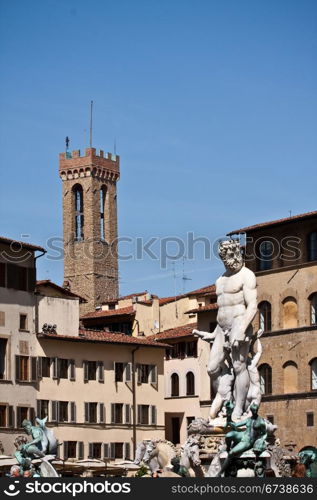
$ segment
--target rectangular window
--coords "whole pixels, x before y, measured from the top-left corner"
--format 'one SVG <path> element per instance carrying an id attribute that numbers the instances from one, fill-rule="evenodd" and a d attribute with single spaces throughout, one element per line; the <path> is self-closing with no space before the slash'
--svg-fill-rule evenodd
<path id="1" fill-rule="evenodd" d="M 186 351 L 186 346 L 185 342 L 180 342 L 177 346 L 178 353 L 178 357 L 182 359 L 185 357 Z"/>
<path id="2" fill-rule="evenodd" d="M 5 380 L 6 378 L 6 355 L 7 343 L 7 339 L 0 339 L 0 380 Z"/>
<path id="3" fill-rule="evenodd" d="M 0 427 L 7 427 L 7 406 L 5 405 L 0 405 Z"/>
<path id="4" fill-rule="evenodd" d="M 77 441 L 64 441 L 64 459 L 72 458 L 76 458 Z"/>
<path id="5" fill-rule="evenodd" d="M 19 330 L 27 331 L 28 327 L 27 314 L 20 314 L 19 326 Z"/>
<path id="6" fill-rule="evenodd" d="M 51 362 L 51 358 L 49 357 L 42 357 L 41 361 L 42 365 L 42 375 L 43 379 L 45 377 L 49 378 L 50 376 Z"/>
<path id="7" fill-rule="evenodd" d="M 92 423 L 97 423 L 97 403 L 95 402 L 88 402 L 90 403 L 85 403 L 85 422 Z"/>
<path id="8" fill-rule="evenodd" d="M 310 412 L 306 414 L 307 420 L 307 427 L 313 427 L 314 425 L 314 413 L 312 412 Z"/>
<path id="9" fill-rule="evenodd" d="M 65 359 L 59 358 L 58 362 L 59 364 L 59 378 L 64 379 L 68 379 L 68 359 Z"/>
<path id="10" fill-rule="evenodd" d="M 29 381 L 29 360 L 28 356 L 16 356 L 16 380 L 19 381 Z"/>
<path id="11" fill-rule="evenodd" d="M 96 380 L 96 375 L 97 363 L 94 361 L 88 361 L 88 380 Z"/>
<path id="12" fill-rule="evenodd" d="M 151 365 L 144 364 L 140 364 L 142 365 L 139 365 L 139 382 L 142 383 L 147 383 L 149 382 L 149 378 Z"/>
<path id="13" fill-rule="evenodd" d="M 6 268 L 5 263 L 1 262 L 0 263 L 0 287 L 5 287 L 6 285 L 6 281 L 5 277 L 6 273 L 5 272 Z"/>
<path id="14" fill-rule="evenodd" d="M 119 403 L 115 403 L 111 405 L 111 419 L 112 423 L 122 424 L 123 422 L 123 404 Z"/>
<path id="15" fill-rule="evenodd" d="M 17 407 L 17 427 L 20 428 L 21 428 L 23 420 L 29 419 L 28 418 L 29 408 L 27 407 Z"/>
<path id="16" fill-rule="evenodd" d="M 68 422 L 68 402 L 60 401 L 58 406 L 59 408 L 59 422 Z"/>
<path id="17" fill-rule="evenodd" d="M 124 363 L 117 363 L 116 361 L 115 366 L 115 381 L 117 382 L 121 382 L 123 381 L 124 367 Z"/>
<path id="18" fill-rule="evenodd" d="M 197 341 L 191 341 L 186 344 L 186 349 L 187 357 L 197 357 Z"/>
<path id="19" fill-rule="evenodd" d="M 138 405 L 138 423 L 144 425 L 148 425 L 149 423 L 149 405 Z"/>
<path id="20" fill-rule="evenodd" d="M 37 400 L 37 416 L 41 419 L 45 419 L 43 418 L 48 417 L 49 400 Z"/>
<path id="21" fill-rule="evenodd" d="M 114 453 L 115 457 L 113 458 L 124 458 L 123 453 L 123 443 L 114 443 Z"/>
<path id="22" fill-rule="evenodd" d="M 100 459 L 101 459 L 101 455 L 102 443 L 97 443 L 93 442 L 95 443 L 89 443 L 89 447 L 90 449 L 89 454 L 89 458 Z"/>

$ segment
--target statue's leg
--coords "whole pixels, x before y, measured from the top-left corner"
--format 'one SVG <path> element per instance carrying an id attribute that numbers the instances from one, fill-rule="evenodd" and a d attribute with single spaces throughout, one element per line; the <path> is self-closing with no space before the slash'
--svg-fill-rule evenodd
<path id="1" fill-rule="evenodd" d="M 222 407 L 223 403 L 223 399 L 219 393 L 220 392 L 218 392 L 215 397 L 210 408 L 209 417 L 211 419 L 212 419 L 216 418 L 218 414 Z"/>
<path id="2" fill-rule="evenodd" d="M 36 457 L 41 458 L 45 456 L 45 452 L 44 454 L 38 447 L 34 445 L 29 445 L 27 449 L 27 455 L 34 455 Z"/>
<path id="3" fill-rule="evenodd" d="M 243 414 L 247 395 L 249 390 L 250 380 L 249 375 L 246 364 L 249 346 L 249 340 L 244 342 L 239 342 L 239 347 L 233 346 L 232 349 L 232 355 L 233 367 L 235 375 L 235 407 L 233 413 L 233 418 L 239 417 Z"/>
<path id="4" fill-rule="evenodd" d="M 211 383 L 213 389 L 217 394 L 221 375 L 221 366 L 223 362 L 224 358 L 224 351 L 223 347 L 224 343 L 224 334 L 219 325 L 216 328 L 216 335 L 210 352 L 208 365 L 207 367 L 207 371 L 210 377 Z M 216 411 L 219 405 L 219 397 L 210 410 L 210 418 L 214 418 L 220 410 Z"/>

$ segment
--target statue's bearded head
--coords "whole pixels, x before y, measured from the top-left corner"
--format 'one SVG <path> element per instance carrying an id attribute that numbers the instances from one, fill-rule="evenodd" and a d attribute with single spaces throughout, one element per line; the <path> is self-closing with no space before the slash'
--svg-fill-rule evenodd
<path id="1" fill-rule="evenodd" d="M 243 265 L 243 258 L 241 253 L 240 242 L 237 240 L 226 240 L 228 241 L 223 241 L 219 243 L 219 255 L 223 262 L 225 266 L 229 271 L 236 272 L 240 270 Z"/>

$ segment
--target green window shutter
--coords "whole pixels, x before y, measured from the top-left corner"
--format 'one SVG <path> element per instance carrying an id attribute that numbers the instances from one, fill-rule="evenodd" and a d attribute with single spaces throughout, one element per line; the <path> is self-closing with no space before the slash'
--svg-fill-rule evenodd
<path id="1" fill-rule="evenodd" d="M 74 402 L 70 402 L 70 422 L 75 423 L 76 421 L 76 403 Z"/>
<path id="2" fill-rule="evenodd" d="M 102 361 L 98 361 L 98 380 L 100 383 L 104 383 L 104 363 Z"/>
<path id="3" fill-rule="evenodd" d="M 57 422 L 58 418 L 58 401 L 51 401 L 51 421 L 53 422 Z"/>
<path id="4" fill-rule="evenodd" d="M 132 378 L 132 363 L 130 362 L 125 364 L 125 381 L 127 382 L 131 382 Z"/>
<path id="5" fill-rule="evenodd" d="M 150 406 L 150 411 L 151 425 L 156 425 L 157 423 L 157 411 L 156 406 Z"/>
<path id="6" fill-rule="evenodd" d="M 89 423 L 89 404 L 90 403 L 86 402 L 84 404 L 84 415 L 85 423 Z"/>
<path id="7" fill-rule="evenodd" d="M 32 382 L 36 382 L 37 380 L 37 357 L 33 357 L 33 355 L 30 359 L 31 363 L 31 380 Z"/>
<path id="8" fill-rule="evenodd" d="M 88 382 L 88 363 L 87 361 L 83 361 L 84 382 Z"/>
<path id="9" fill-rule="evenodd" d="M 65 461 L 68 457 L 68 441 L 64 441 L 64 459 Z"/>
<path id="10" fill-rule="evenodd" d="M 80 441 L 77 444 L 77 452 L 78 458 L 79 460 L 83 460 L 84 458 L 84 442 Z"/>
<path id="11" fill-rule="evenodd" d="M 16 355 L 15 358 L 15 366 L 16 370 L 15 371 L 15 375 L 16 381 L 20 381 L 21 374 L 20 357 L 21 356 Z"/>
<path id="12" fill-rule="evenodd" d="M 71 381 L 75 381 L 75 361 L 76 360 L 73 359 L 69 360 L 70 372 L 70 379 Z"/>
<path id="13" fill-rule="evenodd" d="M 104 458 L 110 458 L 110 447 L 109 443 L 104 443 L 103 446 L 103 454 Z"/>
<path id="14" fill-rule="evenodd" d="M 111 406 L 111 423 L 115 423 L 115 404 L 112 403 Z"/>
<path id="15" fill-rule="evenodd" d="M 128 442 L 124 443 L 124 457 L 122 457 L 126 460 L 130 460 L 130 444 L 131 443 Z"/>
<path id="16" fill-rule="evenodd" d="M 13 406 L 9 406 L 8 409 L 8 427 L 12 428 L 13 426 L 14 428 L 14 408 Z"/>
<path id="17" fill-rule="evenodd" d="M 99 403 L 99 423 L 105 423 L 105 410 L 104 403 Z"/>
<path id="18" fill-rule="evenodd" d="M 123 405 L 125 406 L 125 422 L 126 424 L 130 424 L 131 422 L 130 423 L 131 419 L 130 416 L 131 412 L 130 409 L 130 405 L 128 404 Z"/>

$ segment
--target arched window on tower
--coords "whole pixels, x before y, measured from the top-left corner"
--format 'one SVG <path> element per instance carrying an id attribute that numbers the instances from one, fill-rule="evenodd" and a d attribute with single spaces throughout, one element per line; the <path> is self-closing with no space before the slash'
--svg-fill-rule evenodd
<path id="1" fill-rule="evenodd" d="M 267 363 L 260 365 L 259 369 L 258 369 L 260 377 L 260 386 L 261 394 L 272 394 L 272 368 Z"/>
<path id="2" fill-rule="evenodd" d="M 81 184 L 76 184 L 73 189 L 74 197 L 75 219 L 75 240 L 80 241 L 84 239 L 84 211 L 83 194 L 83 190 Z"/>
<path id="3" fill-rule="evenodd" d="M 285 298 L 282 304 L 283 304 L 283 329 L 297 328 L 298 324 L 298 308 L 296 299 L 293 297 L 289 297 Z"/>
<path id="4" fill-rule="evenodd" d="M 105 220 L 106 199 L 107 192 L 107 189 L 104 185 L 100 190 L 100 236 L 101 240 L 106 240 Z"/>
<path id="5" fill-rule="evenodd" d="M 313 261 L 317 260 L 317 231 L 313 231 L 315 232 L 311 232 L 308 236 L 307 247 L 308 261 Z"/>
<path id="6" fill-rule="evenodd" d="M 174 397 L 179 396 L 179 377 L 177 373 L 173 373 L 171 377 L 171 396 Z"/>
<path id="7" fill-rule="evenodd" d="M 317 391 L 317 358 L 315 358 L 310 361 L 311 371 L 311 390 L 313 390 Z"/>
<path id="8" fill-rule="evenodd" d="M 263 301 L 258 305 L 259 311 L 259 325 L 261 329 L 265 332 L 267 332 L 271 331 L 271 326 L 272 328 L 271 321 L 271 304 L 267 301 Z"/>
<path id="9" fill-rule="evenodd" d="M 312 293 L 309 298 L 310 302 L 310 317 L 311 325 L 316 325 L 317 323 L 317 293 Z"/>
<path id="10" fill-rule="evenodd" d="M 298 391 L 298 368 L 296 363 L 292 361 L 287 361 L 283 366 L 284 389 L 284 394 L 294 393 Z"/>
<path id="11" fill-rule="evenodd" d="M 188 372 L 186 375 L 186 395 L 188 396 L 192 395 L 195 395 L 195 377 L 193 373 L 194 372 Z"/>

